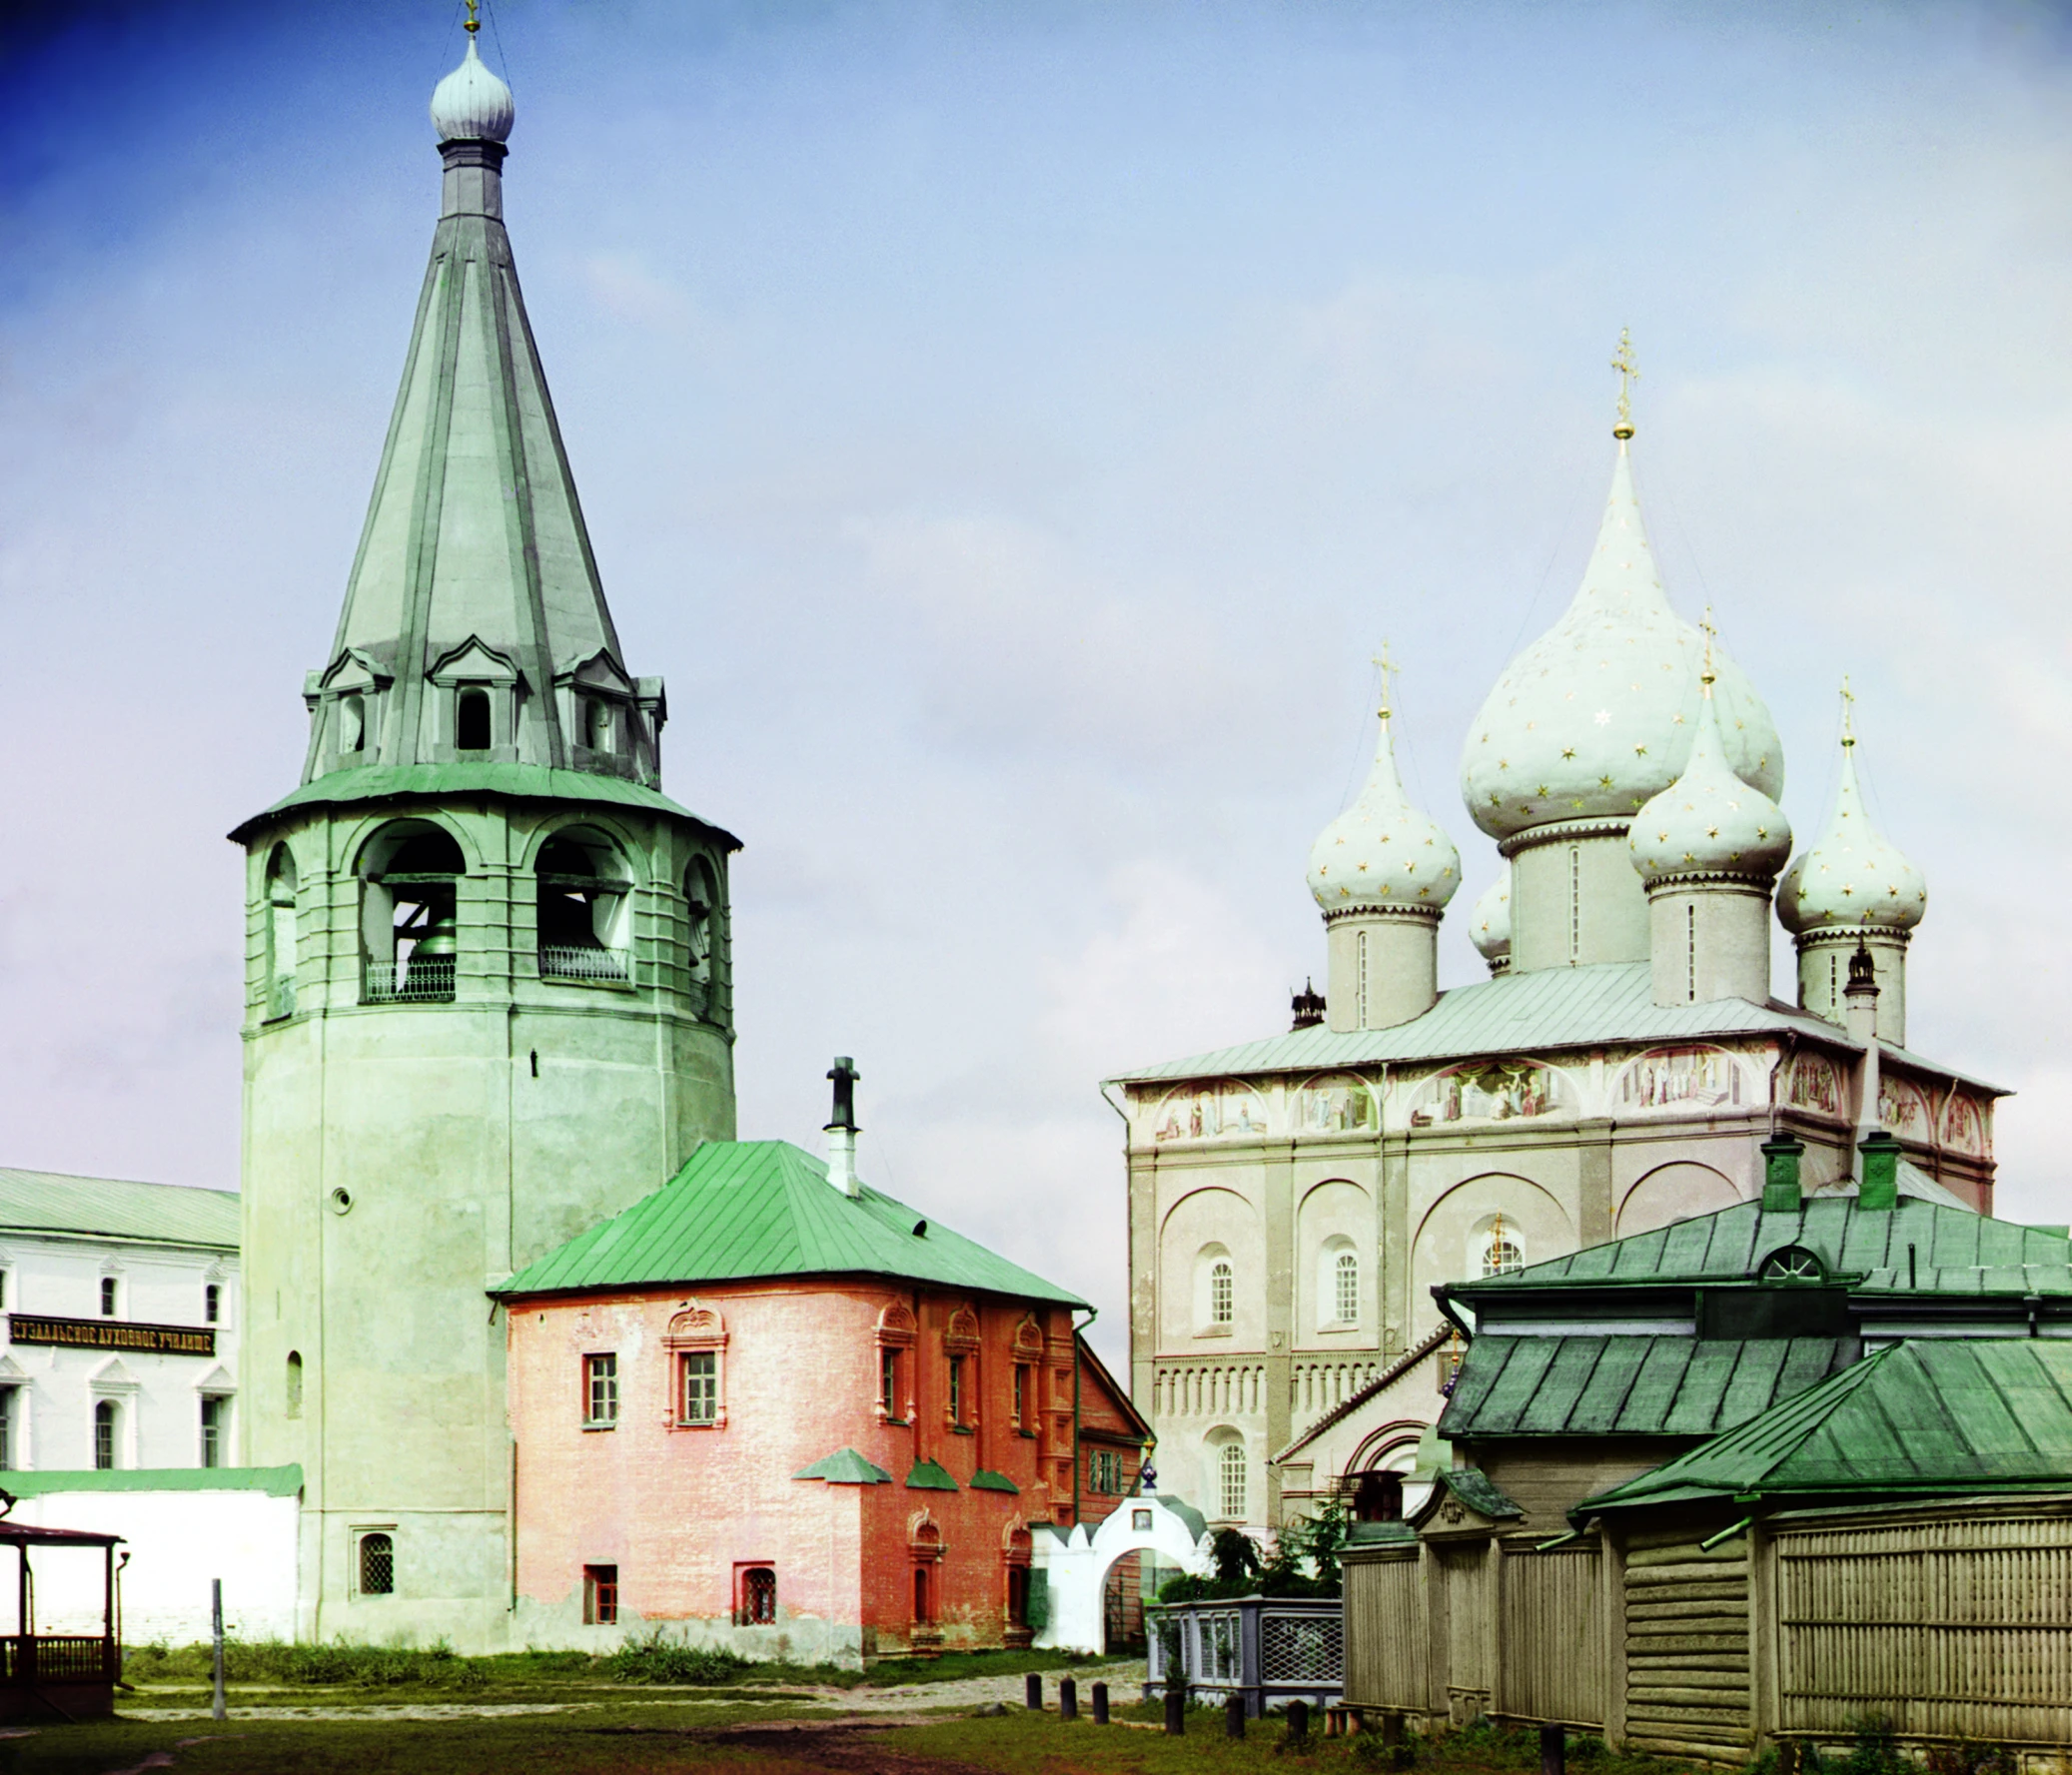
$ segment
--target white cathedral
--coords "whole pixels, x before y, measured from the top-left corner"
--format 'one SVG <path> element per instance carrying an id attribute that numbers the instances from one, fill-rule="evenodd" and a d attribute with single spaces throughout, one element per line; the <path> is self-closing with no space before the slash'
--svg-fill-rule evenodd
<path id="1" fill-rule="evenodd" d="M 1900 1192 L 1990 1214 L 1994 1089 L 1905 1048 L 1905 955 L 1927 899 L 1922 876 L 1868 820 L 1845 721 L 1839 795 L 1827 830 L 1791 864 L 1780 742 L 1764 703 L 1715 641 L 1671 608 L 1649 549 L 1630 473 L 1631 428 L 1622 398 L 1611 485 L 1598 537 L 1573 603 L 1507 668 L 1467 736 L 1460 775 L 1465 805 L 1508 864 L 1470 914 L 1490 981 L 1438 991 L 1437 929 L 1461 882 L 1460 854 L 1438 821 L 1409 803 L 1393 756 L 1386 691 L 1375 763 L 1361 795 L 1315 842 L 1308 879 L 1327 926 L 1328 996 L 1298 998 L 1295 1030 L 1116 1079 L 1127 1111 L 1133 1396 L 1154 1422 L 1162 1480 L 1223 1522 L 1276 1526 L 1336 1487 L 1367 1497 L 1400 1484 L 1442 1406 L 1456 1346 L 1431 1290 L 1759 1197 L 1767 1140 L 1797 1137 L 1809 1193 L 1853 1190 L 1859 1139 L 1880 1128 L 1901 1144 Z M 1771 907 L 1797 947 L 1797 1005 L 1770 998 Z"/>

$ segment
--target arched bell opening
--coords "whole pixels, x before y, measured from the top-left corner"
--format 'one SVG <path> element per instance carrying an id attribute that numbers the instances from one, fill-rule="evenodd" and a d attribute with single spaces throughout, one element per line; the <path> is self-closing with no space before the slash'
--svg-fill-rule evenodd
<path id="1" fill-rule="evenodd" d="M 683 888 L 686 907 L 686 969 L 688 994 L 698 1015 L 709 1022 L 723 1023 L 723 979 L 726 962 L 725 912 L 716 872 L 708 857 L 695 856 L 686 869 Z"/>
<path id="2" fill-rule="evenodd" d="M 381 828 L 362 853 L 363 1003 L 452 1001 L 455 993 L 459 948 L 457 882 L 468 871 L 459 844 L 445 829 L 426 821 L 402 820 Z"/>
<path id="3" fill-rule="evenodd" d="M 628 948 L 631 883 L 619 850 L 612 841 L 593 829 L 576 827 L 560 830 L 541 846 L 534 866 L 537 884 L 537 962 L 541 979 L 584 982 L 624 982 L 629 979 Z"/>
<path id="4" fill-rule="evenodd" d="M 264 1017 L 267 1022 L 287 1018 L 295 1013 L 299 954 L 297 916 L 298 876 L 293 856 L 286 845 L 276 845 L 268 861 L 263 915 L 265 942 Z"/>

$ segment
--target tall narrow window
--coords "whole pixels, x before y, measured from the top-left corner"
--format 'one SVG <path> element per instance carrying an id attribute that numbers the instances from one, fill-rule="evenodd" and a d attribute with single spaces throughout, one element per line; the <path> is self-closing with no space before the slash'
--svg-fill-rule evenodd
<path id="1" fill-rule="evenodd" d="M 952 1424 L 962 1425 L 964 1418 L 964 1389 L 965 1357 L 961 1355 L 953 1355 L 948 1358 L 949 1413 Z"/>
<path id="2" fill-rule="evenodd" d="M 1008 1567 L 1007 1620 L 1010 1626 L 1027 1627 L 1030 1584 L 1030 1569 L 1028 1565 L 1016 1564 Z"/>
<path id="3" fill-rule="evenodd" d="M 607 1428 L 615 1426 L 618 1413 L 618 1381 L 615 1352 L 588 1354 L 583 1358 L 584 1372 L 584 1426 L 590 1428 Z"/>
<path id="4" fill-rule="evenodd" d="M 618 1573 L 616 1565 L 584 1565 L 584 1623 L 610 1625 L 616 1623 L 618 1611 Z"/>
<path id="5" fill-rule="evenodd" d="M 913 1619 L 916 1625 L 925 1625 L 931 1620 L 929 1572 L 926 1566 L 916 1565 L 913 1575 Z"/>
<path id="6" fill-rule="evenodd" d="M 226 1465 L 224 1457 L 228 1423 L 228 1399 L 220 1395 L 204 1395 L 200 1401 L 201 1419 L 201 1465 L 207 1469 Z"/>
<path id="7" fill-rule="evenodd" d="M 270 1021 L 293 1015 L 296 1008 L 296 988 L 299 959 L 297 912 L 298 875 L 292 854 L 285 845 L 276 846 L 268 862 L 265 895 L 265 958 L 266 968 L 264 1018 Z"/>
<path id="8" fill-rule="evenodd" d="M 1687 966 L 1687 998 L 1691 1003 L 1696 1003 L 1695 980 L 1695 905 L 1686 905 Z"/>
<path id="9" fill-rule="evenodd" d="M 100 1400 L 94 1407 L 95 1466 L 99 1470 L 113 1470 L 117 1463 L 117 1446 L 118 1406 L 113 1400 Z"/>
<path id="10" fill-rule="evenodd" d="M 363 696 L 356 692 L 341 696 L 338 703 L 339 723 L 338 750 L 343 753 L 358 753 L 365 745 L 365 705 Z"/>
<path id="11" fill-rule="evenodd" d="M 387 1533 L 378 1532 L 362 1535 L 359 1545 L 359 1588 L 362 1594 L 375 1595 L 393 1594 L 395 1586 L 395 1556 L 393 1538 Z"/>
<path id="12" fill-rule="evenodd" d="M 716 1422 L 718 1405 L 717 1378 L 717 1354 L 712 1351 L 694 1351 L 682 1355 L 682 1422 L 694 1425 L 711 1425 Z"/>
<path id="13" fill-rule="evenodd" d="M 17 1397 L 19 1389 L 15 1386 L 0 1387 L 0 1470 L 13 1470 L 18 1464 L 16 1453 L 17 1423 Z"/>
<path id="14" fill-rule="evenodd" d="M 776 1620 L 776 1580 L 773 1567 L 754 1566 L 743 1570 L 738 1608 L 740 1623 L 750 1625 L 774 1624 Z"/>
<path id="15" fill-rule="evenodd" d="M 609 753 L 615 750 L 615 711 L 609 702 L 601 698 L 589 698 L 585 704 L 585 743 L 594 752 Z"/>
<path id="16" fill-rule="evenodd" d="M 1234 1318 L 1234 1275 L 1231 1263 L 1220 1259 L 1213 1266 L 1210 1279 L 1211 1321 L 1217 1325 L 1230 1325 Z"/>
<path id="17" fill-rule="evenodd" d="M 1013 1416 L 1016 1427 L 1025 1430 L 1030 1427 L 1027 1411 L 1027 1384 L 1029 1369 L 1027 1364 L 1015 1364 L 1013 1371 Z"/>
<path id="18" fill-rule="evenodd" d="M 1569 878 L 1568 960 L 1572 964 L 1579 962 L 1580 884 L 1579 846 L 1571 846 L 1569 853 Z"/>
<path id="19" fill-rule="evenodd" d="M 1356 1008 L 1358 1027 L 1365 1029 L 1369 1023 L 1369 940 L 1367 931 L 1361 930 L 1356 937 L 1357 973 Z"/>
<path id="20" fill-rule="evenodd" d="M 707 859 L 694 857 L 683 878 L 686 907 L 686 966 L 689 994 L 699 1014 L 707 1021 L 722 1022 L 718 985 L 723 959 L 720 940 L 721 918 L 716 874 Z"/>
<path id="21" fill-rule="evenodd" d="M 492 713 L 489 692 L 478 687 L 459 691 L 456 714 L 456 748 L 462 751 L 482 751 L 490 749 L 492 742 Z"/>
<path id="22" fill-rule="evenodd" d="M 100 1312 L 103 1317 L 116 1317 L 118 1312 L 118 1279 L 111 1277 L 103 1277 L 100 1284 Z"/>
<path id="23" fill-rule="evenodd" d="M 298 1351 L 290 1351 L 286 1364 L 286 1415 L 290 1418 L 299 1418 L 303 1415 L 304 1369 L 303 1359 Z"/>
<path id="24" fill-rule="evenodd" d="M 1227 1442 L 1220 1449 L 1219 1460 L 1222 1513 L 1228 1519 L 1243 1520 L 1246 1514 L 1247 1494 L 1245 1450 L 1240 1442 Z"/>
<path id="25" fill-rule="evenodd" d="M 880 1349 L 880 1404 L 887 1417 L 896 1419 L 899 1415 L 898 1384 L 898 1351 L 888 1347 Z"/>
<path id="26" fill-rule="evenodd" d="M 220 1324 L 221 1314 L 221 1299 L 222 1291 L 220 1285 L 210 1284 L 205 1286 L 204 1299 L 204 1316 L 206 1324 L 215 1325 Z"/>
<path id="27" fill-rule="evenodd" d="M 1351 1252 L 1341 1252 L 1335 1262 L 1335 1301 L 1336 1317 L 1339 1322 L 1349 1324 L 1357 1322 L 1359 1315 L 1359 1264 L 1357 1256 Z"/>

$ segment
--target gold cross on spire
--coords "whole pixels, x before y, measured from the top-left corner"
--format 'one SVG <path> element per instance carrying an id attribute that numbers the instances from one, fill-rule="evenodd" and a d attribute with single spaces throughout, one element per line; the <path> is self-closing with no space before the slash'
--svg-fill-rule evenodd
<path id="1" fill-rule="evenodd" d="M 465 0 L 468 15 L 463 28 L 472 35 L 479 31 L 481 22 L 478 16 L 479 0 Z"/>
<path id="2" fill-rule="evenodd" d="M 1620 388 L 1617 407 L 1617 421 L 1613 436 L 1622 441 L 1630 439 L 1634 435 L 1630 415 L 1630 384 L 1639 380 L 1640 374 L 1632 356 L 1628 329 L 1622 328 L 1618 348 L 1609 366 L 1620 374 Z"/>
<path id="3" fill-rule="evenodd" d="M 1701 682 L 1708 687 L 1715 679 L 1713 660 L 1713 645 L 1717 630 L 1713 618 L 1712 607 L 1708 602 L 1698 625 L 1704 636 Z"/>
<path id="4" fill-rule="evenodd" d="M 1841 744 L 1846 748 L 1851 748 L 1855 742 L 1853 730 L 1853 704 L 1855 699 L 1851 690 L 1849 677 L 1846 673 L 1842 680 L 1840 693 L 1842 701 L 1842 725 Z"/>
<path id="5" fill-rule="evenodd" d="M 1378 715 L 1385 720 L 1390 719 L 1392 712 L 1391 684 L 1399 669 L 1391 658 L 1388 642 L 1384 640 L 1380 653 L 1373 657 L 1371 663 L 1377 667 L 1380 674 L 1380 686 L 1381 694 Z"/>

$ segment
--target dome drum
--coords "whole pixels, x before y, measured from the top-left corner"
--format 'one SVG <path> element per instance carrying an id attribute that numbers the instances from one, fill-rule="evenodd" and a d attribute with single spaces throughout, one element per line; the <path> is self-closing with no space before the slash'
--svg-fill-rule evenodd
<path id="1" fill-rule="evenodd" d="M 1341 922 L 1354 919 L 1422 923 L 1437 927 L 1443 916 L 1444 908 L 1425 903 L 1415 904 L 1353 904 L 1324 910 L 1322 916 L 1327 929 Z"/>
<path id="2" fill-rule="evenodd" d="M 1512 910 L 1511 972 L 1515 975 L 1543 968 L 1608 962 L 1641 962 L 1649 958 L 1649 916 L 1642 886 L 1630 863 L 1625 822 L 1580 821 L 1530 835 L 1532 841 L 1511 846 Z"/>
<path id="3" fill-rule="evenodd" d="M 1737 998 L 1761 1005 L 1770 999 L 1770 892 L 1768 879 L 1713 873 L 1664 878 L 1647 889 L 1653 1002 L 1662 1007 Z"/>
<path id="4" fill-rule="evenodd" d="M 1335 1033 L 1390 1028 L 1420 1018 L 1437 1003 L 1437 936 L 1440 919 L 1436 908 L 1368 908 L 1327 918 L 1328 993 L 1327 1024 Z"/>

